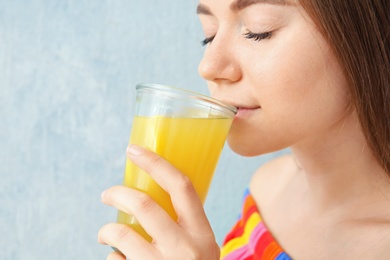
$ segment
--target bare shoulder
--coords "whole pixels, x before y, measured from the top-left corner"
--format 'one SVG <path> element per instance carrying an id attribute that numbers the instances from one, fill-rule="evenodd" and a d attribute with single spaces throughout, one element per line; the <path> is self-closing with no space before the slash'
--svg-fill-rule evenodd
<path id="1" fill-rule="evenodd" d="M 283 189 L 289 183 L 293 177 L 296 170 L 296 164 L 293 155 L 283 155 L 265 164 L 258 169 L 253 176 L 250 185 L 250 190 L 256 201 L 262 201 L 264 196 L 268 198 L 265 200 L 270 200 L 273 196 L 277 196 Z"/>

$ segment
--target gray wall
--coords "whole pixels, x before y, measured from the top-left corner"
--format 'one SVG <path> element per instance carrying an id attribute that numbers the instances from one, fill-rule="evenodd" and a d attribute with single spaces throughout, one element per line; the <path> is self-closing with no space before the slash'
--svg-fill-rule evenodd
<path id="1" fill-rule="evenodd" d="M 201 58 L 203 50 L 200 44 L 203 34 L 195 13 L 197 1 L 191 0 L 142 0 L 0 0 L 0 220 L 0 259 L 104 259 L 110 248 L 97 244 L 96 236 L 99 229 L 104 223 L 115 220 L 117 211 L 100 203 L 100 193 L 109 186 L 121 183 L 133 109 L 134 87 L 137 82 L 154 82 L 173 85 L 207 93 L 206 83 L 197 75 L 197 65 Z M 225 147 L 218 167 L 205 208 L 220 243 L 235 220 L 240 208 L 241 195 L 249 180 L 253 170 L 274 155 L 268 155 L 258 158 L 241 158 Z"/>

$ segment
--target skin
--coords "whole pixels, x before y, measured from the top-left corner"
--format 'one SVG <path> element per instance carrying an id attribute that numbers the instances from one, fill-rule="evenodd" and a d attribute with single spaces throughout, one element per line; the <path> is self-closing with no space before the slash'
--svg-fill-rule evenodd
<path id="1" fill-rule="evenodd" d="M 250 188 L 264 220 L 273 235 L 290 256 L 296 259 L 390 259 L 390 181 L 367 147 L 354 109 L 350 102 L 346 79 L 330 47 L 306 13 L 297 3 L 281 4 L 242 2 L 238 5 L 232 5 L 233 0 L 201 0 L 198 11 L 207 42 L 204 57 L 199 66 L 199 74 L 208 81 L 212 96 L 239 108 L 228 137 L 229 146 L 237 153 L 246 156 L 254 156 L 290 147 L 293 153 L 275 160 L 261 167 L 254 175 Z M 102 196 L 103 202 L 135 215 L 155 240 L 148 244 L 128 227 L 114 223 L 104 226 L 99 233 L 99 242 L 115 246 L 131 259 L 219 259 L 219 249 L 202 207 L 188 179 L 157 155 L 132 145 L 127 154 L 130 159 L 150 174 L 165 189 L 170 193 L 179 218 L 178 224 L 174 222 L 150 198 L 140 192 L 119 186 L 108 189 Z M 108 259 L 126 259 L 121 255 L 113 252 Z"/>

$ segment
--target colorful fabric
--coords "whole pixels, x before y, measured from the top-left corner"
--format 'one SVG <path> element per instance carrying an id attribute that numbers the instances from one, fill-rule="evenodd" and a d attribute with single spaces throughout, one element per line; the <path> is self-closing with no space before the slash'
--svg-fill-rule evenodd
<path id="1" fill-rule="evenodd" d="M 286 254 L 267 229 L 261 217 L 254 200 L 248 190 L 245 194 L 243 204 L 242 213 L 238 221 L 226 237 L 221 250 L 221 259 L 224 260 L 290 260 L 292 259 Z"/>

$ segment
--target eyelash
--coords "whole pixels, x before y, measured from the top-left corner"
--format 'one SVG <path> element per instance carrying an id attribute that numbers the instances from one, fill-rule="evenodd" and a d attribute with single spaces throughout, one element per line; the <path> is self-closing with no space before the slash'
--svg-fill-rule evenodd
<path id="1" fill-rule="evenodd" d="M 262 40 L 271 38 L 272 34 L 272 32 L 257 33 L 253 33 L 249 31 L 243 34 L 245 37 L 245 38 L 254 40 L 255 41 L 260 41 Z M 206 38 L 200 42 L 204 46 L 210 43 L 214 40 L 215 36 L 213 36 L 211 37 Z"/>
<path id="2" fill-rule="evenodd" d="M 272 32 L 257 33 L 253 33 L 249 31 L 243 35 L 248 39 L 251 39 L 255 41 L 260 41 L 262 40 L 271 38 L 272 34 Z"/>
<path id="3" fill-rule="evenodd" d="M 204 46 L 212 42 L 215 37 L 216 36 L 212 36 L 212 37 L 205 38 L 205 39 L 201 41 L 202 46 Z"/>

